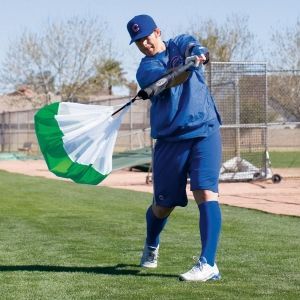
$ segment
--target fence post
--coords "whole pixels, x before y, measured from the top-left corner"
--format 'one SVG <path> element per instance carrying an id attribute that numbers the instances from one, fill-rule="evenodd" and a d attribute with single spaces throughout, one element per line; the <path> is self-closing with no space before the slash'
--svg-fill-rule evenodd
<path id="1" fill-rule="evenodd" d="M 133 135 L 132 137 L 133 129 L 133 119 L 132 115 L 133 116 L 132 108 L 131 106 L 129 110 L 130 114 L 130 136 L 129 134 L 130 141 L 130 150 L 133 150 Z"/>
<path id="2" fill-rule="evenodd" d="M 240 104 L 239 85 L 239 77 L 238 79 L 239 74 L 237 74 L 236 77 L 234 84 L 235 88 L 235 115 L 236 133 L 236 139 L 235 143 L 236 143 L 235 155 L 236 157 L 240 157 L 241 156 L 240 149 Z"/>
<path id="3" fill-rule="evenodd" d="M 5 112 L 4 110 L 1 114 L 1 129 L 0 134 L 1 148 L 1 152 L 4 152 L 5 140 L 5 134 L 4 130 L 6 129 L 4 129 L 5 123 Z"/>
<path id="4" fill-rule="evenodd" d="M 9 110 L 8 115 L 8 132 L 9 130 L 8 139 L 9 143 L 8 144 L 8 152 L 11 152 L 11 113 Z"/>
<path id="5" fill-rule="evenodd" d="M 212 92 L 212 63 L 208 63 L 207 67 L 208 69 L 208 86 L 211 92 Z"/>
<path id="6" fill-rule="evenodd" d="M 267 177 L 268 169 L 270 166 L 269 152 L 268 135 L 268 122 L 269 124 L 268 115 L 268 81 L 267 70 L 267 66 L 268 65 L 264 64 L 265 86 L 265 108 L 264 106 L 265 112 L 265 153 L 264 167 L 265 177 Z"/>

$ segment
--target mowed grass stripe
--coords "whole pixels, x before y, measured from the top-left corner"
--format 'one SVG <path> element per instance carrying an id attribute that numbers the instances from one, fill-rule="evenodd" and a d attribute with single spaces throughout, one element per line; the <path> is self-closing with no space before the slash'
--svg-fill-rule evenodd
<path id="1" fill-rule="evenodd" d="M 226 206 L 222 206 L 223 218 L 223 226 L 217 262 L 223 277 L 220 282 L 200 283 L 178 282 L 178 274 L 187 270 L 193 264 L 192 255 L 199 255 L 198 209 L 192 200 L 186 208 L 177 208 L 172 215 L 161 238 L 161 248 L 158 268 L 154 270 L 145 270 L 138 267 L 142 247 L 144 242 L 145 222 L 145 211 L 151 202 L 152 194 L 76 184 L 69 182 L 39 178 L 0 172 L 0 288 L 1 299 L 209 299 L 297 299 L 300 293 L 299 218 L 273 215 L 251 210 Z"/>

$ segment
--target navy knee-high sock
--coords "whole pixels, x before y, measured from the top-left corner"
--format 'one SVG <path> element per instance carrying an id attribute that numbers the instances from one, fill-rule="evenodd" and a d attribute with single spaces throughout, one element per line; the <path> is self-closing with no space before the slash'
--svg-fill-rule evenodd
<path id="1" fill-rule="evenodd" d="M 168 217 L 162 219 L 158 218 L 153 214 L 152 207 L 150 206 L 147 211 L 146 214 L 147 230 L 147 234 L 146 241 L 148 246 L 156 248 L 159 244 L 159 236 L 165 225 L 167 221 Z"/>
<path id="2" fill-rule="evenodd" d="M 205 201 L 198 206 L 200 211 L 200 221 L 199 223 L 201 239 L 202 247 L 201 256 L 206 258 L 208 264 L 212 266 L 214 265 L 218 244 L 222 221 L 221 212 L 218 201 Z"/>

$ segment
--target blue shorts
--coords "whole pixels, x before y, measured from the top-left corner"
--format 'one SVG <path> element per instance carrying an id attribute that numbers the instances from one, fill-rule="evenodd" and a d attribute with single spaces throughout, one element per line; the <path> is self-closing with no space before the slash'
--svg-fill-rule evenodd
<path id="1" fill-rule="evenodd" d="M 191 190 L 209 190 L 218 193 L 219 174 L 221 165 L 222 148 L 220 131 L 218 130 L 207 137 L 202 137 L 175 142 L 169 142 L 158 140 L 155 145 L 153 163 L 154 203 L 162 207 L 186 206 L 188 201 L 186 191 L 187 181 L 188 175 L 190 179 Z"/>

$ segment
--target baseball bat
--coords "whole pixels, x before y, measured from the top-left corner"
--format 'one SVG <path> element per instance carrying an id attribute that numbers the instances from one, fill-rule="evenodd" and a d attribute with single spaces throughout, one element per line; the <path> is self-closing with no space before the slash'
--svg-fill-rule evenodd
<path id="1" fill-rule="evenodd" d="M 186 71 L 191 67 L 195 65 L 195 61 L 189 61 L 188 63 L 182 66 L 180 66 L 174 69 L 169 73 L 164 76 L 152 84 L 145 88 L 140 90 L 137 95 L 144 100 L 149 99 L 149 98 L 157 95 L 169 87 L 170 83 L 177 77 Z"/>
<path id="2" fill-rule="evenodd" d="M 191 67 L 195 66 L 195 62 L 193 59 L 186 64 L 178 67 L 174 69 L 169 73 L 165 75 L 147 87 L 139 91 L 136 96 L 112 114 L 112 117 L 126 107 L 132 104 L 135 100 L 140 99 L 146 100 L 153 96 L 157 95 L 169 87 L 169 86 L 174 79 L 182 74 L 186 71 Z"/>

